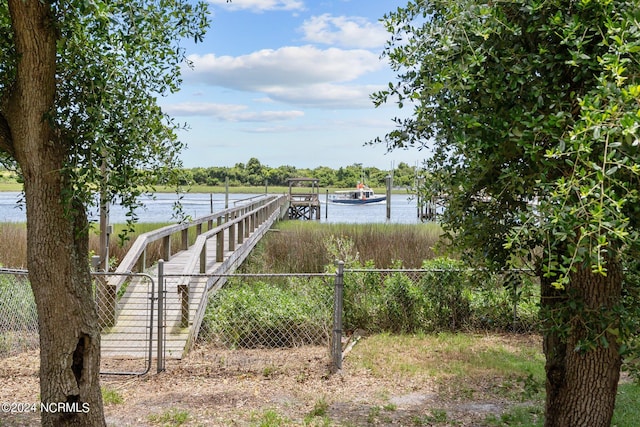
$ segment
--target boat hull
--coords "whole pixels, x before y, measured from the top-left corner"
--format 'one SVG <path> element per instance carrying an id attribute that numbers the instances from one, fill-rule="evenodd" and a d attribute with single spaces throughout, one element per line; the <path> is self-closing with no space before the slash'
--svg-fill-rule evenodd
<path id="1" fill-rule="evenodd" d="M 360 199 L 342 199 L 338 198 L 330 199 L 331 203 L 341 204 L 358 205 L 365 204 L 378 203 L 386 200 L 386 196 L 379 196 L 381 197 L 376 197 Z"/>

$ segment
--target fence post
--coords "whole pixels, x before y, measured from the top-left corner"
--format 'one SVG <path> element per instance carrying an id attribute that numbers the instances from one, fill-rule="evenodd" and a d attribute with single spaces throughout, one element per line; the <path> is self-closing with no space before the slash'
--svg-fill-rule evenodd
<path id="1" fill-rule="evenodd" d="M 340 371 L 342 368 L 342 327 L 343 301 L 344 279 L 344 261 L 337 261 L 337 269 L 334 284 L 334 307 L 333 320 L 332 355 L 332 369 L 334 373 Z"/>
<path id="2" fill-rule="evenodd" d="M 164 280 L 164 262 L 161 258 L 158 262 L 158 314 L 157 337 L 157 373 L 163 372 L 165 370 L 164 355 Z"/>

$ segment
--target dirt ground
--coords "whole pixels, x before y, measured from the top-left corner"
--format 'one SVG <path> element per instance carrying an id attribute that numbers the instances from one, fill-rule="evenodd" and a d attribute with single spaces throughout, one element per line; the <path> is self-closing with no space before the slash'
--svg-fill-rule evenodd
<path id="1" fill-rule="evenodd" d="M 102 387 L 121 398 L 121 403 L 105 403 L 105 412 L 108 425 L 116 427 L 133 426 L 284 426 L 295 425 L 368 426 L 372 425 L 417 426 L 435 425 L 480 426 L 489 414 L 499 414 L 513 403 L 482 392 L 483 384 L 468 384 L 475 389 L 472 401 L 447 388 L 445 384 L 423 376 L 382 377 L 350 362 L 353 352 L 345 358 L 341 373 L 330 374 L 326 347 L 305 347 L 285 350 L 241 350 L 231 351 L 200 347 L 183 360 L 168 360 L 165 372 L 155 374 L 155 363 L 150 374 L 142 376 L 102 376 Z M 0 360 L 0 402 L 36 402 L 38 395 L 38 352 L 30 352 Z M 0 412 L 0 426 L 24 426 L 39 425 L 38 413 L 16 414 Z M 128 361 L 103 361 L 126 367 Z"/>

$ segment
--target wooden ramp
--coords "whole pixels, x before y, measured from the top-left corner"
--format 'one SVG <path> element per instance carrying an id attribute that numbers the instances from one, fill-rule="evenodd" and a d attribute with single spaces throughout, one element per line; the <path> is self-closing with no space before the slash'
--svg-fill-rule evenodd
<path id="1" fill-rule="evenodd" d="M 181 231 L 194 226 L 198 231 L 196 241 L 174 255 L 165 250 L 167 260 L 145 269 L 146 276 L 136 276 L 127 281 L 127 275 L 110 278 L 108 285 L 114 295 L 123 294 L 116 304 L 112 326 L 104 328 L 102 339 L 102 356 L 113 358 L 152 358 L 157 356 L 158 334 L 164 349 L 164 357 L 180 359 L 187 352 L 197 337 L 210 292 L 214 292 L 224 284 L 227 275 L 233 273 L 272 225 L 287 212 L 286 196 L 265 196 L 264 198 L 241 208 L 228 209 L 179 226 Z M 162 239 L 168 246 L 167 237 L 176 233 L 176 225 L 167 230 L 160 229 L 142 236 L 136 241 L 116 272 L 123 274 L 142 258 L 144 263 L 144 249 L 151 242 Z M 161 286 L 164 292 L 162 300 L 158 301 L 158 290 Z M 209 230 L 202 232 L 202 224 L 209 223 Z M 164 307 L 159 313 L 158 305 Z"/>

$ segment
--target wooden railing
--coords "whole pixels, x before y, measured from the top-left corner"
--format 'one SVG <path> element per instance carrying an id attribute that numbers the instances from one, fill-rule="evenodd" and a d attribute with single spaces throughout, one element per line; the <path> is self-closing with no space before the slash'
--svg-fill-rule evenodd
<path id="1" fill-rule="evenodd" d="M 227 281 L 227 277 L 223 275 L 216 276 L 215 274 L 228 274 L 234 271 L 237 266 L 241 264 L 256 244 L 268 229 L 268 225 L 280 218 L 286 217 L 288 196 L 280 196 L 280 198 L 263 207 L 254 209 L 236 218 L 232 218 L 225 225 L 229 225 L 229 256 L 222 260 L 223 250 L 219 230 L 219 226 L 198 236 L 192 248 L 191 257 L 187 262 L 183 270 L 183 276 L 179 281 L 177 287 L 179 294 L 181 310 L 181 327 L 185 328 L 190 326 L 187 341 L 184 349 L 188 350 L 195 341 L 206 310 L 208 300 L 206 296 L 210 292 L 214 292 L 221 288 Z M 202 291 L 205 297 L 198 298 L 195 294 L 193 299 L 200 300 L 190 325 L 190 311 L 192 304 L 190 297 L 193 277 L 188 277 L 197 270 L 201 273 L 214 273 L 207 279 Z M 215 236 L 218 240 L 216 246 L 216 263 L 221 263 L 216 266 L 215 271 L 207 271 L 206 242 Z M 235 244 L 243 245 L 236 250 Z M 235 227 L 238 233 L 232 233 Z"/>
<path id="2" fill-rule="evenodd" d="M 237 216 L 236 215 L 240 212 L 236 211 L 230 214 L 227 221 L 213 228 L 208 231 L 198 235 L 192 249 L 192 255 L 190 259 L 186 264 L 184 268 L 183 274 L 188 275 L 194 273 L 198 264 L 199 266 L 199 273 L 206 273 L 207 269 L 207 248 L 206 244 L 209 239 L 216 238 L 216 262 L 224 262 L 224 234 L 228 229 L 228 251 L 233 252 L 236 248 L 236 244 L 241 245 L 251 234 L 258 226 L 274 216 L 282 216 L 281 209 L 286 200 L 286 196 L 278 196 L 278 198 L 269 201 L 263 205 L 254 208 Z"/>
<path id="3" fill-rule="evenodd" d="M 177 233 L 181 234 L 181 250 L 189 250 L 189 231 L 195 227 L 197 237 L 195 243 L 200 259 L 206 259 L 206 245 L 202 243 L 213 237 L 217 239 L 216 260 L 221 263 L 224 252 L 223 248 L 225 233 L 229 236 L 229 250 L 233 251 L 237 242 L 241 243 L 244 238 L 273 212 L 281 210 L 288 198 L 283 195 L 266 195 L 260 198 L 256 198 L 247 204 L 226 209 L 179 224 L 164 227 L 139 235 L 117 268 L 115 273 L 129 273 L 135 270 L 143 273 L 147 267 L 146 250 L 151 243 L 162 240 L 162 256 L 165 261 L 170 261 L 172 255 L 171 250 L 171 237 Z M 108 283 L 116 286 L 116 291 L 125 280 L 124 276 L 116 276 Z M 203 232 L 203 224 L 207 224 L 208 231 Z M 200 266 L 200 271 L 206 267 L 203 262 Z M 193 273 L 193 269 L 187 273 Z"/>

